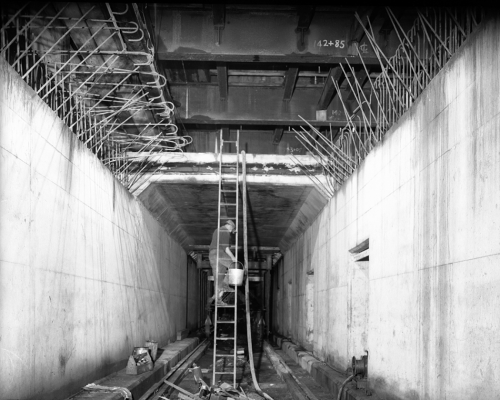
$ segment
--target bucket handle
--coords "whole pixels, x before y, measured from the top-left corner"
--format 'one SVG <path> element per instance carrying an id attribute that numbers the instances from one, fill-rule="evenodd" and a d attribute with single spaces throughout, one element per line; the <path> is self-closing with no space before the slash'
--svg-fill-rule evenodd
<path id="1" fill-rule="evenodd" d="M 244 269 L 243 264 L 241 262 L 237 261 L 232 263 L 232 267 L 229 269 Z M 241 268 L 238 268 L 237 264 L 241 265 Z"/>

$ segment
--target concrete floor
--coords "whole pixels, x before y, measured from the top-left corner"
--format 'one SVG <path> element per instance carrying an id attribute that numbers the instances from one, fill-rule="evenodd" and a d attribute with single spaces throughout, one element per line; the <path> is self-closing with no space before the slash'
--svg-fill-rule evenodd
<path id="1" fill-rule="evenodd" d="M 261 346 L 255 344 L 254 361 L 257 379 L 260 387 L 263 391 L 274 399 L 286 400 L 290 400 L 294 399 L 289 388 L 280 378 L 268 357 L 266 355 Z M 310 375 L 280 350 L 274 349 L 283 358 L 299 380 L 304 384 L 321 400 L 331 399 L 332 395 L 328 393 L 318 385 Z M 244 360 L 238 363 L 237 370 L 237 385 L 242 388 L 249 398 L 259 399 L 263 398 L 256 391 L 252 381 L 250 366 L 246 354 Z M 213 352 L 213 345 L 210 345 L 204 355 L 200 358 L 196 364 L 200 366 L 202 370 L 204 380 L 207 384 L 211 384 L 212 374 Z M 178 386 L 192 393 L 198 393 L 199 386 L 195 381 L 192 373 L 187 375 L 184 379 Z M 222 376 L 222 382 L 232 384 L 232 375 Z M 232 371 L 232 361 L 226 361 L 225 371 Z M 172 399 L 177 399 L 178 392 L 174 391 L 169 398 Z"/>

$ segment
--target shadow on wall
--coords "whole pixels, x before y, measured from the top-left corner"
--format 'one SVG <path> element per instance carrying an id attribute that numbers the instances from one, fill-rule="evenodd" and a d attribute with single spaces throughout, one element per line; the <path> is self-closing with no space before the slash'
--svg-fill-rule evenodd
<path id="1" fill-rule="evenodd" d="M 9 90 L 0 90 L 0 105 L 8 120 L 2 119 L 0 169 L 13 165 L 10 178 L 4 173 L 1 180 L 2 202 L 6 193 L 15 211 L 12 217 L 2 203 L 0 210 L 3 230 L 7 221 L 10 235 L 1 234 L 2 258 L 0 265 L 0 322 L 2 356 L 7 355 L 8 361 L 0 364 L 0 398 L 16 398 L 44 400 L 67 397 L 86 384 L 123 367 L 134 346 L 142 345 L 146 339 L 153 339 L 164 345 L 175 338 L 176 330 L 185 327 L 186 301 L 186 278 L 186 255 L 143 207 L 84 146 L 53 113 L 0 58 L 0 86 Z"/>

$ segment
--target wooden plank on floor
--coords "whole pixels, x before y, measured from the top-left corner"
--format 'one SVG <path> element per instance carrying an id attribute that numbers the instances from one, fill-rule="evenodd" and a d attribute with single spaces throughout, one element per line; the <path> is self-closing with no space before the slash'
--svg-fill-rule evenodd
<path id="1" fill-rule="evenodd" d="M 270 360 L 278 374 L 287 385 L 289 388 L 291 393 L 295 400 L 319 400 L 306 386 L 302 385 L 278 354 L 274 350 L 270 344 L 265 340 L 263 346 L 267 356 Z"/>

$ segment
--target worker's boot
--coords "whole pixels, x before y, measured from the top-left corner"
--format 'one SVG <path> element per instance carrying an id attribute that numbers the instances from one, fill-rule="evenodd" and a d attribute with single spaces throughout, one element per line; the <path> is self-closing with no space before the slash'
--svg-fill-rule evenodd
<path id="1" fill-rule="evenodd" d="M 220 284 L 220 285 L 219 289 L 224 292 L 234 292 L 235 290 L 229 286 L 228 282 L 228 278 L 227 273 L 224 277 L 224 278 Z"/>
<path id="2" fill-rule="evenodd" d="M 227 303 L 222 300 L 224 295 L 226 291 L 224 290 L 220 290 L 219 293 L 217 301 L 217 305 L 228 305 L 228 303 Z"/>

